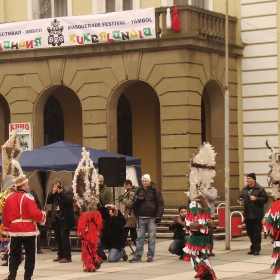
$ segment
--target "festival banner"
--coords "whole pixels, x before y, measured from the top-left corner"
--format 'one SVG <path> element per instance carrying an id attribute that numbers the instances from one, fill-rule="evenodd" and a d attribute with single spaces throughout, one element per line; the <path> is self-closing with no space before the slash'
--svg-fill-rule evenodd
<path id="1" fill-rule="evenodd" d="M 146 8 L 148 9 L 133 10 L 101 14 L 77 16 L 43 19 L 0 24 L 0 51 L 25 50 L 43 48 L 84 45 L 125 41 L 151 39 L 156 37 L 155 26 L 155 8 Z"/>
<path id="2" fill-rule="evenodd" d="M 21 151 L 24 152 L 29 151 L 33 149 L 32 127 L 32 123 L 28 122 L 29 123 L 10 123 L 9 126 L 9 137 L 10 137 L 16 132 L 17 132 L 20 146 Z"/>

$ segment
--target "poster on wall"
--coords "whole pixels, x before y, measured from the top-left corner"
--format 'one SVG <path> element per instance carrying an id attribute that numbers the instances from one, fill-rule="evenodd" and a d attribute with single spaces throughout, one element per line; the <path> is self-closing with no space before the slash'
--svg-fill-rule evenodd
<path id="1" fill-rule="evenodd" d="M 15 133 L 16 132 L 17 132 L 21 150 L 22 152 L 31 151 L 33 148 L 32 126 L 32 123 L 29 122 L 27 123 L 10 123 L 9 126 L 9 137 Z"/>

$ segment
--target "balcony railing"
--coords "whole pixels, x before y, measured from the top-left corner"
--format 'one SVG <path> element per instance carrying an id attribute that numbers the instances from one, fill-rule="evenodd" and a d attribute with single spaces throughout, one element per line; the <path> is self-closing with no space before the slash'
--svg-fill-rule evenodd
<path id="1" fill-rule="evenodd" d="M 156 8 L 156 32 L 158 38 L 189 37 L 193 37 L 224 42 L 225 40 L 225 15 L 207 10 L 188 5 L 186 6 L 178 6 L 178 14 L 180 21 L 181 27 L 181 31 L 177 32 L 166 28 L 166 8 Z M 236 29 L 237 19 L 233 17 L 229 17 L 229 44 L 236 44 Z M 171 8 L 171 15 L 173 10 L 175 8 Z"/>

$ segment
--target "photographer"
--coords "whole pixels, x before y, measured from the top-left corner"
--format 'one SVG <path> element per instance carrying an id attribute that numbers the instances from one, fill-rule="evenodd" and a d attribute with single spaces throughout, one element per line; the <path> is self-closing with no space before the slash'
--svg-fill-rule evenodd
<path id="1" fill-rule="evenodd" d="M 119 202 L 120 202 L 125 206 L 124 211 L 124 216 L 126 220 L 126 223 L 124 227 L 124 244 L 126 244 L 129 231 L 132 240 L 135 246 L 136 246 L 137 233 L 136 229 L 137 223 L 137 218 L 132 208 L 133 201 L 135 196 L 135 190 L 137 189 L 132 187 L 132 182 L 129 180 L 125 180 L 124 185 L 125 190 L 125 194 L 119 197 Z"/>
<path id="2" fill-rule="evenodd" d="M 57 258 L 53 259 L 54 262 L 65 263 L 72 262 L 71 255 L 71 246 L 69 237 L 70 235 L 70 230 L 75 224 L 74 220 L 73 203 L 73 193 L 67 189 L 63 187 L 61 181 L 57 178 L 52 181 L 53 189 L 48 195 L 47 204 L 52 204 L 52 215 L 53 227 L 55 235 L 55 240 L 57 244 L 58 248 Z"/>
<path id="3" fill-rule="evenodd" d="M 144 174 L 141 179 L 142 183 L 137 189 L 135 193 L 135 197 L 133 205 L 133 210 L 139 218 L 139 224 L 137 232 L 136 247 L 135 253 L 133 258 L 129 262 L 133 263 L 141 261 L 144 248 L 144 243 L 146 231 L 148 234 L 148 243 L 147 262 L 152 262 L 155 254 L 157 223 L 160 223 L 164 210 L 164 203 L 161 191 L 157 188 L 155 183 L 151 181 L 150 174 Z"/>
<path id="4" fill-rule="evenodd" d="M 103 230 L 102 231 L 101 244 L 107 249 L 109 249 L 108 262 L 118 262 L 122 257 L 125 262 L 128 258 L 124 250 L 123 233 L 123 228 L 126 222 L 126 221 L 122 213 L 118 209 L 114 204 L 108 204 L 98 210 L 102 213 L 101 214 L 104 221 L 105 221 Z"/>
<path id="5" fill-rule="evenodd" d="M 185 206 L 180 206 L 179 209 L 179 216 L 174 219 L 173 223 L 169 226 L 169 230 L 174 232 L 173 239 L 174 239 L 172 243 L 170 244 L 169 251 L 171 254 L 175 254 L 179 256 L 180 256 L 179 259 L 183 259 L 183 249 L 187 240 L 189 235 L 187 234 L 185 226 L 185 219 L 187 212 L 187 207 Z"/>

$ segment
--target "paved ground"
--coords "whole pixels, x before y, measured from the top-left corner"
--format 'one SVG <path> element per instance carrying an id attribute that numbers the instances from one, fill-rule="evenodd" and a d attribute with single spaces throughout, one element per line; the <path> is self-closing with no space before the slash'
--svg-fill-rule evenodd
<path id="1" fill-rule="evenodd" d="M 145 254 L 141 263 L 132 263 L 120 261 L 116 263 L 112 263 L 104 262 L 98 272 L 92 273 L 86 273 L 82 272 L 82 263 L 80 260 L 80 252 L 73 252 L 73 262 L 65 264 L 53 263 L 52 259 L 56 257 L 56 252 L 44 248 L 44 254 L 38 255 L 34 279 L 43 280 L 76 280 L 80 279 L 117 280 L 139 280 L 143 279 L 156 280 L 178 280 L 182 279 L 186 280 L 193 279 L 195 274 L 190 264 L 177 259 L 179 257 L 171 255 L 168 251 L 168 247 L 171 241 L 159 239 L 157 241 L 155 261 L 147 264 Z M 225 251 L 225 240 L 215 240 L 215 249 L 216 257 L 212 257 L 212 265 L 219 280 L 228 279 L 261 280 L 261 279 L 270 280 L 275 279 L 270 270 L 271 260 L 270 255 L 272 251 L 272 245 L 269 239 L 264 239 L 262 248 L 261 255 L 257 256 L 251 256 L 247 255 L 249 244 L 248 237 L 241 237 L 232 239 L 230 246 L 230 250 Z M 0 279 L 3 279 L 7 274 L 9 268 L 0 266 Z M 17 280 L 23 280 L 23 264 L 19 269 Z M 145 252 L 147 252 L 147 245 L 145 245 Z M 129 247 L 127 247 L 127 253 L 129 253 Z M 133 255 L 129 255 L 129 260 L 132 256 Z"/>

